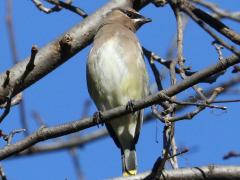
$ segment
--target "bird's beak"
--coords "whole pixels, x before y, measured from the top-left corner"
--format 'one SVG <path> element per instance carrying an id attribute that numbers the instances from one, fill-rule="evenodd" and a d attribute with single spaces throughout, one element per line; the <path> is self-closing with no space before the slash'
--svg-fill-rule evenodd
<path id="1" fill-rule="evenodd" d="M 148 23 L 152 21 L 152 19 L 143 17 L 142 20 L 142 22 L 145 23 L 143 24 Z"/>
<path id="2" fill-rule="evenodd" d="M 134 19 L 133 20 L 136 24 L 138 27 L 138 28 L 144 24 L 148 23 L 152 21 L 150 18 L 146 18 L 143 16 L 140 17 L 142 18 Z"/>

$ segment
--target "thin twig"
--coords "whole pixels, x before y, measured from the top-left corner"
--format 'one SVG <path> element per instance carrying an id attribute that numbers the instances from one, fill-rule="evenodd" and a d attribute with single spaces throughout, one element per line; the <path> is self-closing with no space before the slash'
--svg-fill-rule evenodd
<path id="1" fill-rule="evenodd" d="M 169 154 L 171 155 L 176 154 L 177 148 L 177 146 L 175 142 L 175 135 L 174 137 L 175 131 L 174 133 L 175 129 L 175 123 L 171 123 L 172 128 L 169 130 L 174 132 L 171 132 L 172 136 L 170 140 L 170 146 L 168 152 L 169 150 L 168 156 Z M 177 62 L 177 60 L 174 61 L 173 60 L 170 66 L 170 76 L 171 84 L 172 86 L 177 84 L 176 72 L 175 69 Z M 173 168 L 176 169 L 180 166 L 178 166 L 178 161 L 177 156 L 172 157 L 174 158 L 170 158 L 170 162 Z M 173 110 L 169 115 L 169 116 L 174 117 L 176 113 L 175 114 L 176 110 L 174 107 Z M 176 99 L 176 95 L 174 96 L 172 96 L 171 100 L 175 101 Z M 166 123 L 170 123 L 168 122 L 166 121 Z"/>
<path id="2" fill-rule="evenodd" d="M 174 126 L 170 125 L 165 125 L 163 135 L 163 146 L 164 144 L 163 151 L 163 159 L 162 157 L 159 165 L 155 171 L 157 172 L 154 177 L 155 180 L 155 178 L 157 179 L 161 177 L 162 176 L 162 172 L 164 168 L 165 164 L 168 159 L 171 145 L 171 142 L 174 135 Z"/>
<path id="3" fill-rule="evenodd" d="M 7 4 L 6 10 L 7 8 L 6 15 L 6 22 L 8 30 L 10 46 L 12 48 L 10 48 L 12 52 L 12 60 L 13 64 L 17 64 L 18 60 L 18 56 L 16 44 L 16 39 L 14 33 L 13 23 L 12 16 L 12 0 L 7 0 Z M 25 136 L 29 135 L 29 130 L 26 116 L 24 98 L 23 100 L 23 95 L 22 93 L 15 96 L 11 101 L 11 106 L 16 105 L 20 103 L 19 107 L 20 119 L 22 126 L 22 127 L 27 130 L 24 133 Z M 3 106 L 7 107 L 7 103 L 6 102 Z"/>
<path id="4" fill-rule="evenodd" d="M 177 49 L 177 34 L 175 34 L 172 39 L 171 43 L 167 51 L 166 55 L 166 59 L 173 59 L 175 57 L 175 53 Z M 184 31 L 189 21 L 189 19 L 187 15 L 183 14 L 182 15 L 182 31 Z"/>
<path id="5" fill-rule="evenodd" d="M 25 79 L 34 68 L 35 67 L 34 63 L 36 54 L 37 54 L 38 50 L 36 47 L 37 46 L 33 46 L 31 50 L 31 56 L 22 75 L 21 74 L 20 79 L 17 79 L 14 83 L 14 85 L 9 87 L 9 94 L 5 97 L 6 99 L 4 112 L 1 114 L 0 119 L 0 123 L 2 122 L 4 118 L 8 115 L 11 109 L 12 100 L 14 96 L 14 95 L 18 94 L 16 92 L 21 85 L 23 84 Z M 11 72 L 9 71 L 6 72 L 7 76 L 6 79 L 4 83 L 4 85 L 5 87 L 9 85 L 9 77 Z M 25 120 L 26 121 L 22 122 L 24 127 L 28 128 L 27 125 L 27 121 Z M 22 112 L 20 113 L 21 117 L 26 114 Z M 21 111 L 25 111 L 25 109 L 23 108 L 21 108 Z M 23 118 L 22 120 L 24 120 Z"/>
<path id="6" fill-rule="evenodd" d="M 80 157 L 78 156 L 76 148 L 70 148 L 69 151 L 70 156 L 71 154 L 73 164 L 74 166 L 75 171 L 77 176 L 77 180 L 83 180 L 83 172 L 82 172 L 80 163 L 78 158 Z"/>
<path id="7" fill-rule="evenodd" d="M 222 52 L 223 46 L 221 45 L 219 45 L 215 42 L 212 43 L 216 50 L 218 54 L 220 62 L 223 58 L 223 56 Z"/>
<path id="8" fill-rule="evenodd" d="M 240 157 L 240 153 L 235 151 L 231 151 L 229 152 L 225 155 L 223 157 L 224 160 L 229 160 L 227 159 L 233 158 Z"/>
<path id="9" fill-rule="evenodd" d="M 189 120 L 191 119 L 198 114 L 207 107 L 201 106 L 199 107 L 197 107 L 194 111 L 190 112 L 178 117 L 175 117 L 167 119 L 166 121 L 172 122 L 181 121 L 179 120 L 184 120 L 188 119 Z M 216 88 L 213 92 L 213 93 L 209 99 L 206 101 L 209 103 L 211 103 L 219 94 L 223 92 L 223 88 L 221 86 L 220 88 Z"/>
<path id="10" fill-rule="evenodd" d="M 220 19 L 224 18 L 233 20 L 237 22 L 240 22 L 240 14 L 239 10 L 238 12 L 233 12 L 223 9 L 222 9 L 216 4 L 208 1 L 200 0 L 190 0 L 193 1 L 195 3 L 200 5 L 206 8 L 207 8 L 213 12 L 212 16 L 218 19 Z"/>
<path id="11" fill-rule="evenodd" d="M 159 61 L 164 62 L 166 61 L 163 59 L 162 59 L 156 55 L 152 52 L 143 47 L 142 47 L 144 54 L 147 58 L 149 64 L 154 75 L 155 80 L 158 88 L 158 92 L 159 91 L 163 90 L 162 82 L 161 81 L 161 77 L 159 72 L 155 64 L 154 65 L 154 60 L 158 59 Z M 160 105 L 165 109 L 170 109 L 169 103 L 168 105 L 166 102 L 160 102 Z"/>
<path id="12" fill-rule="evenodd" d="M 206 13 L 199 9 L 195 7 L 190 3 L 189 3 L 185 0 L 181 0 L 182 4 L 180 6 L 181 10 L 185 12 L 187 14 L 201 27 L 211 36 L 220 44 L 237 55 L 240 56 L 240 52 L 233 46 L 228 44 L 225 42 L 212 31 L 209 27 L 209 26 L 213 25 L 213 22 L 209 21 L 206 21 L 204 22 L 205 19 L 194 11 L 193 13 L 193 10 L 197 10 L 201 13 L 205 13 L 203 14 L 206 15 Z M 238 42 L 240 37 L 239 35 L 235 35 L 236 39 L 232 39 L 235 41 L 233 42 Z M 234 38 L 234 36 L 231 36 L 231 38 Z M 207 17 L 210 16 L 209 14 Z M 215 21 L 219 22 L 218 20 Z M 222 25 L 220 26 L 225 26 L 223 25 Z M 209 24 L 206 24 L 207 23 Z"/>
<path id="13" fill-rule="evenodd" d="M 2 122 L 5 117 L 9 114 L 11 107 L 13 95 L 13 90 L 11 90 L 9 95 L 6 97 L 5 108 L 3 112 L 0 117 L 0 124 Z"/>
<path id="14" fill-rule="evenodd" d="M 40 0 L 32 0 L 32 1 L 38 9 L 48 14 L 52 13 L 53 12 L 57 12 L 61 10 L 63 8 L 64 8 L 79 15 L 84 18 L 88 16 L 86 12 L 82 9 L 78 7 L 72 5 L 72 0 L 69 0 L 65 2 L 58 0 L 45 0 L 49 3 L 55 5 L 54 7 L 50 8 L 45 7 Z"/>
<path id="15" fill-rule="evenodd" d="M 179 2 L 179 6 L 183 11 L 188 13 L 188 15 L 190 10 L 191 12 L 191 13 L 199 19 L 207 24 L 221 34 L 233 42 L 238 45 L 240 45 L 240 34 L 234 31 L 222 22 L 217 19 L 204 11 L 196 7 L 190 2 L 186 0 L 180 0 L 182 1 L 177 1 Z"/>
<path id="16" fill-rule="evenodd" d="M 4 171 L 2 164 L 0 164 L 0 176 L 1 180 L 7 180 L 7 177 Z"/>
<path id="17" fill-rule="evenodd" d="M 183 27 L 182 16 L 180 10 L 176 4 L 171 1 L 171 3 L 170 3 L 174 11 L 176 17 L 177 23 L 177 50 L 178 62 L 180 69 L 180 74 L 183 80 L 187 78 L 186 73 L 185 61 L 183 55 Z M 206 100 L 206 98 L 202 91 L 202 89 L 196 85 L 195 84 L 192 88 L 196 91 L 203 100 Z"/>
<path id="18" fill-rule="evenodd" d="M 86 12 L 82 9 L 78 7 L 74 6 L 67 2 L 64 2 L 60 0 L 45 0 L 48 2 L 57 6 L 59 6 L 66 9 L 79 15 L 84 18 L 86 18 L 88 16 Z"/>
<path id="19" fill-rule="evenodd" d="M 144 54 L 147 58 L 149 64 L 154 75 L 155 80 L 158 88 L 158 90 L 163 90 L 163 87 L 161 81 L 160 74 L 155 64 L 154 63 L 154 59 L 157 57 L 153 57 L 156 55 L 154 54 L 152 54 L 154 53 L 150 51 L 143 47 L 142 47 Z"/>
<path id="20" fill-rule="evenodd" d="M 226 108 L 228 107 L 222 106 L 217 106 L 209 104 L 194 102 L 196 103 L 190 102 L 184 102 L 176 101 L 171 99 L 171 102 L 179 105 L 188 105 L 195 106 L 212 108 L 224 110 L 228 109 Z M 219 101 L 218 103 L 220 103 Z"/>
<path id="21" fill-rule="evenodd" d="M 213 103 L 231 103 L 240 102 L 240 99 L 235 99 L 233 100 L 217 100 L 211 102 Z"/>
<path id="22" fill-rule="evenodd" d="M 12 101 L 11 102 L 10 106 L 14 106 L 19 104 L 22 100 L 22 94 L 23 94 L 21 91 L 20 93 L 13 97 Z M 2 104 L 1 103 L 0 108 L 7 108 L 7 102 L 6 102 Z"/>
<path id="23" fill-rule="evenodd" d="M 1 131 L 0 129 L 0 137 L 1 137 L 6 141 L 8 146 L 10 145 L 15 134 L 25 132 L 23 131 L 27 131 L 24 129 L 17 129 L 12 131 L 8 134 L 3 133 L 2 129 Z"/>

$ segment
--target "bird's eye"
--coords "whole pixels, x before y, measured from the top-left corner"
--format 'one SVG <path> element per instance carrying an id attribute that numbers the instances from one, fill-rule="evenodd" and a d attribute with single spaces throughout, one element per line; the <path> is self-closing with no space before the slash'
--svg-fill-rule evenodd
<path id="1" fill-rule="evenodd" d="M 126 14 L 129 18 L 133 18 L 133 14 L 129 12 L 126 12 Z"/>

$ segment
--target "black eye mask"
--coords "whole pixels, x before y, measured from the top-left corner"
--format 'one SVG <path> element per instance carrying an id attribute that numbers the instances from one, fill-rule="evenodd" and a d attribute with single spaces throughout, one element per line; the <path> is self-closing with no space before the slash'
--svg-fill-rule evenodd
<path id="1" fill-rule="evenodd" d="M 124 14 L 126 14 L 129 18 L 134 19 L 139 19 L 144 17 L 136 13 L 126 10 L 122 12 L 124 12 Z"/>
<path id="2" fill-rule="evenodd" d="M 120 8 L 114 8 L 118 10 L 119 10 L 129 17 L 129 18 L 134 19 L 138 19 L 145 18 L 143 16 L 137 13 L 127 10 Z"/>

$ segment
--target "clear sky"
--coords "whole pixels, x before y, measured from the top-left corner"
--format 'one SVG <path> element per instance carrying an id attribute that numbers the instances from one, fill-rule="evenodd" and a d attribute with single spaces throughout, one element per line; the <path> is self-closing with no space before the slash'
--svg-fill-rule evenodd
<path id="1" fill-rule="evenodd" d="M 89 46 L 60 67 L 24 91 L 27 119 L 32 133 L 39 128 L 31 113 L 38 112 L 48 125 L 52 126 L 72 121 L 81 118 L 84 103 L 89 97 L 86 86 L 85 67 Z M 229 109 L 225 111 L 208 109 L 201 113 L 191 121 L 181 121 L 176 124 L 176 140 L 178 147 L 188 147 L 190 152 L 179 158 L 180 167 L 193 166 L 201 166 L 210 164 L 231 165 L 240 165 L 240 158 L 231 159 L 226 161 L 222 160 L 223 155 L 230 150 L 240 151 L 239 135 L 240 120 L 238 116 L 239 104 L 225 104 Z M 13 0 L 13 19 L 19 62 L 29 55 L 33 44 L 42 47 L 78 23 L 82 21 L 81 17 L 65 10 L 48 15 L 41 12 L 35 7 L 31 1 L 25 1 Z M 13 180 L 65 179 L 71 180 L 76 179 L 72 161 L 67 150 L 53 153 L 9 160 L 4 160 L 2 164 L 9 179 Z M 120 152 L 109 137 L 103 140 L 91 143 L 83 147 L 78 148 L 77 152 L 84 176 L 88 180 L 104 179 L 121 175 L 121 163 Z M 152 18 L 153 22 L 142 27 L 137 34 L 143 46 L 155 52 L 164 58 L 176 30 L 175 18 L 169 6 L 159 9 L 151 5 L 140 11 L 144 16 Z M 211 43 L 213 39 L 190 20 L 185 32 L 184 51 L 187 64 L 197 71 L 217 62 L 217 54 Z M 163 124 L 155 120 L 143 126 L 137 149 L 139 172 L 149 170 L 162 151 L 162 134 Z M 5 20 L 6 12 L 6 1 L 0 1 L 0 39 L 1 43 L 0 54 L 0 68 L 1 72 L 12 66 L 11 54 Z M 0 126 L 5 133 L 15 129 L 21 128 L 18 107 L 14 107 L 9 115 Z M 107 2 L 106 0 L 96 1 L 74 1 L 74 5 L 81 7 L 90 14 Z M 233 0 L 225 1 L 215 0 L 221 7 L 225 7 L 230 10 L 240 10 L 240 4 Z M 239 24 L 228 21 L 224 21 L 236 31 L 240 32 Z M 185 97 L 194 92 L 191 89 L 182 93 L 178 98 Z M 83 135 L 98 129 L 99 128 L 95 127 L 79 132 Z M 229 70 L 224 77 L 219 78 L 219 82 L 233 76 Z M 222 96 L 218 99 L 239 98 L 239 93 L 234 96 Z M 90 114 L 96 112 L 96 107 L 92 103 Z M 154 83 L 151 70 L 147 68 L 151 78 L 150 83 Z M 15 135 L 14 142 L 21 139 L 22 135 Z M 164 82 L 164 88 L 169 87 L 168 78 Z M 1 140 L 0 144 L 2 148 L 6 144 Z M 230 54 L 224 51 L 224 57 Z M 200 87 L 208 87 L 202 83 Z M 159 64 L 158 68 L 165 71 Z"/>

